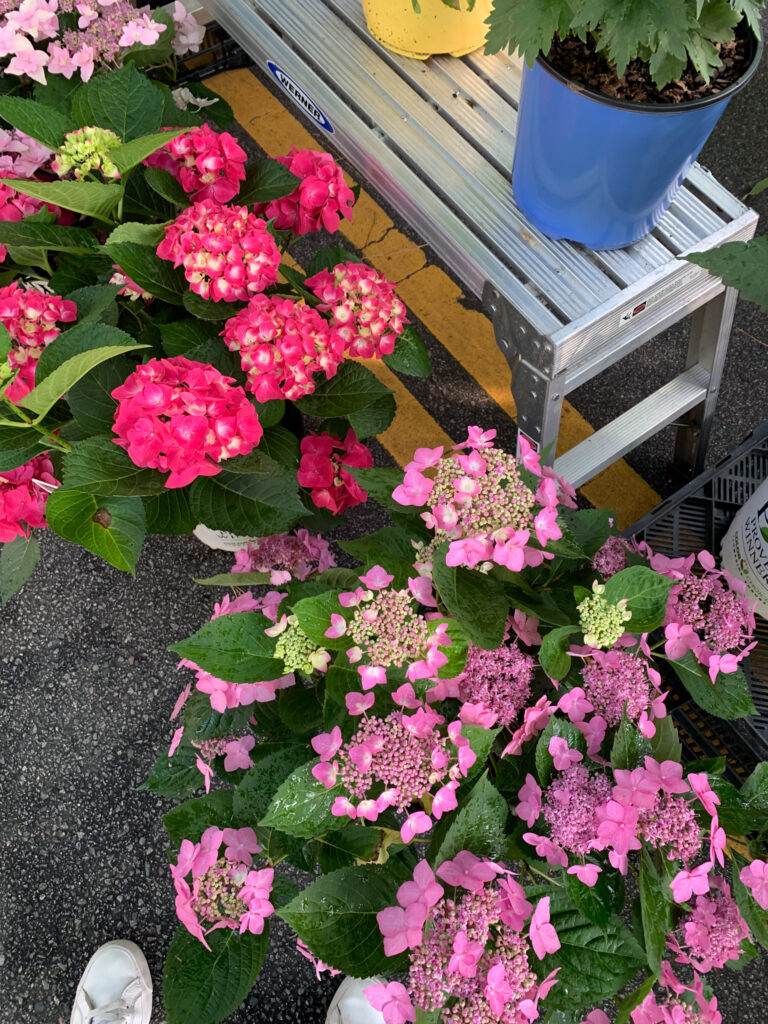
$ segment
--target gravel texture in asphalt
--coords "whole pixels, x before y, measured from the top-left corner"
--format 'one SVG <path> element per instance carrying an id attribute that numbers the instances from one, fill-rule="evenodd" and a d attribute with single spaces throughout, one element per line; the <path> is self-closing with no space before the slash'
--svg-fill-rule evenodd
<path id="1" fill-rule="evenodd" d="M 111 938 L 130 937 L 145 949 L 158 993 L 165 950 L 176 925 L 161 816 L 170 803 L 137 788 L 173 731 L 167 718 L 183 683 L 167 645 L 194 632 L 208 617 L 218 593 L 196 585 L 192 578 L 229 570 L 230 555 L 206 550 L 193 538 L 148 538 L 135 580 L 50 534 L 42 536 L 42 561 L 31 581 L 0 615 L 0 724 L 4 741 L 0 755 L 4 792 L 0 815 L 0 1024 L 55 1024 L 69 1020 L 71 998 L 82 969 L 96 947 Z M 708 462 L 718 461 L 768 415 L 768 320 L 753 304 L 740 302 Z M 316 982 L 312 966 L 297 954 L 286 928 L 277 921 L 264 970 L 253 993 L 231 1020 L 237 1024 L 321 1024 L 337 980 Z M 735 98 L 700 159 L 738 196 L 768 173 L 768 68 L 765 64 L 747 92 Z M 685 357 L 684 329 L 671 330 L 569 397 L 596 427 L 664 381 Z M 714 982 L 725 1024 L 765 1024 L 768 983 L 764 961 L 759 959 L 740 972 L 719 971 Z M 671 439 L 667 430 L 628 457 L 633 466 L 665 496 L 682 485 L 671 472 Z M 440 422 L 459 436 L 467 422 L 470 390 L 464 396 L 460 376 L 446 388 L 437 376 L 421 387 L 439 387 Z M 362 514 L 355 519 L 356 534 L 376 526 Z M 755 209 L 768 211 L 768 191 L 754 201 Z M 157 998 L 154 1024 L 164 1019 Z"/>

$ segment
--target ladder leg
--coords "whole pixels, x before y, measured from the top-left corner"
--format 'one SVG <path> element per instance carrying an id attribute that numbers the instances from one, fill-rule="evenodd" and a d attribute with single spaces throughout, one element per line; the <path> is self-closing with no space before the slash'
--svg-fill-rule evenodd
<path id="1" fill-rule="evenodd" d="M 539 452 L 546 450 L 544 460 L 550 466 L 554 461 L 564 393 L 562 376 L 554 379 L 546 377 L 523 359 L 513 369 L 512 388 L 517 410 L 518 431 L 525 436 Z"/>
<path id="2" fill-rule="evenodd" d="M 693 314 L 686 369 L 698 363 L 706 369 L 710 376 L 706 398 L 686 415 L 677 433 L 674 459 L 675 467 L 692 475 L 698 474 L 703 468 L 730 337 L 738 291 L 733 288 L 725 288 L 723 292 L 698 309 Z"/>

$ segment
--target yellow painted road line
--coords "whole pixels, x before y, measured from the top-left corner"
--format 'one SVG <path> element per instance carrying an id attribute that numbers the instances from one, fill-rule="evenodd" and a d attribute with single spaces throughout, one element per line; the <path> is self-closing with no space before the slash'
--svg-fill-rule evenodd
<path id="1" fill-rule="evenodd" d="M 398 292 L 407 306 L 507 415 L 515 420 L 515 408 L 510 389 L 511 372 L 495 341 L 492 324 L 482 313 L 464 308 L 461 288 L 438 267 L 428 265 L 423 248 L 405 236 L 368 192 L 362 189 L 352 221 L 342 221 L 339 232 L 379 270 L 398 285 Z M 283 153 L 291 146 L 316 148 L 317 142 L 291 112 L 247 69 L 222 73 L 208 80 L 208 85 L 231 104 L 237 121 L 267 153 Z M 660 502 L 660 496 L 622 459 L 582 486 L 581 491 L 594 506 L 617 507 L 619 527 L 630 525 Z M 558 454 L 568 450 L 595 431 L 569 402 L 564 402 L 558 442 Z M 411 447 L 418 427 L 403 414 L 389 429 L 389 443 L 404 447 L 406 442 L 395 441 L 395 432 L 403 430 Z M 412 416 L 418 403 L 409 401 L 407 411 Z"/>

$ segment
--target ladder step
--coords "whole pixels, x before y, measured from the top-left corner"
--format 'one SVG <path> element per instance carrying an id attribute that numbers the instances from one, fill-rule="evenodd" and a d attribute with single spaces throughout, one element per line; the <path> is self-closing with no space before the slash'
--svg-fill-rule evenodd
<path id="1" fill-rule="evenodd" d="M 710 379 L 709 371 L 700 364 L 695 364 L 607 425 L 555 460 L 554 469 L 576 488 L 700 403 L 706 398 Z"/>

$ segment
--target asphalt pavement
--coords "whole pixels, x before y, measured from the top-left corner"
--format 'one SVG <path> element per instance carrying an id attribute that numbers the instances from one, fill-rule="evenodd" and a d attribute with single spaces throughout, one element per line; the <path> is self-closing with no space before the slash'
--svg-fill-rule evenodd
<path id="1" fill-rule="evenodd" d="M 42 537 L 42 561 L 31 581 L 0 615 L 0 768 L 4 791 L 0 817 L 0 1024 L 55 1024 L 69 1020 L 71 998 L 83 967 L 98 944 L 116 937 L 132 938 L 145 950 L 157 989 L 166 948 L 176 924 L 161 815 L 170 804 L 136 788 L 171 735 L 169 713 L 185 681 L 166 645 L 194 632 L 209 615 L 216 594 L 193 583 L 193 577 L 229 570 L 229 555 L 209 551 L 192 538 L 149 538 L 134 579 L 48 533 Z M 768 318 L 750 303 L 739 303 L 708 461 L 719 461 L 768 415 Z M 318 982 L 309 963 L 297 954 L 286 929 L 277 923 L 266 964 L 253 994 L 231 1020 L 237 1024 L 321 1024 L 337 981 Z M 764 61 L 760 74 L 746 91 L 734 99 L 700 159 L 739 196 L 768 174 L 768 64 Z M 685 357 L 685 326 L 668 332 L 568 397 L 596 428 L 678 371 Z M 738 973 L 721 970 L 713 980 L 725 1024 L 764 1024 L 768 999 L 768 972 L 760 959 Z M 671 432 L 665 431 L 630 455 L 627 461 L 664 496 L 682 485 L 671 470 Z M 451 389 L 434 380 L 441 421 L 461 435 L 471 403 L 459 378 Z M 372 525 L 363 511 L 352 528 L 361 535 Z M 768 191 L 752 204 L 764 215 L 768 212 Z M 154 1024 L 164 1019 L 157 1001 Z"/>

